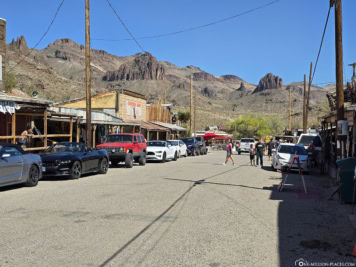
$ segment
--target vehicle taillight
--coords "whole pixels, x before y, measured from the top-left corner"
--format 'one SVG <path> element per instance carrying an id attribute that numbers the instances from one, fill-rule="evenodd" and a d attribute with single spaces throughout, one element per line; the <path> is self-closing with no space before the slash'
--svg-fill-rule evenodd
<path id="1" fill-rule="evenodd" d="M 127 148 L 124 148 L 124 152 L 126 153 L 127 152 Z"/>

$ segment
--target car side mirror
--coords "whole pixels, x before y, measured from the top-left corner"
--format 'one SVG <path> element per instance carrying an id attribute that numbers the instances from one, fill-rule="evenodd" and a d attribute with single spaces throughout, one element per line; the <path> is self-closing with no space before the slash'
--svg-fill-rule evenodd
<path id="1" fill-rule="evenodd" d="M 10 158 L 11 156 L 11 154 L 5 153 L 7 154 L 3 154 L 1 157 L 2 159 L 6 158 Z"/>

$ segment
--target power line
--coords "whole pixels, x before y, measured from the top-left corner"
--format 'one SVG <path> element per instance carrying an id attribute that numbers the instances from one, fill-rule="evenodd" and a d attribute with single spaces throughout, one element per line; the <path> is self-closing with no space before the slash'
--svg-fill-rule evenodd
<path id="1" fill-rule="evenodd" d="M 168 33 L 137 38 L 137 39 L 141 40 L 144 39 L 148 39 L 159 38 L 178 34 L 203 28 L 207 27 L 233 19 L 247 14 L 266 7 L 280 1 L 281 0 L 276 0 L 266 4 L 249 10 L 229 17 L 216 21 L 205 24 L 199 26 L 193 27 L 186 29 Z M 90 40 L 101 41 L 109 41 L 113 42 L 124 41 L 129 41 L 133 39 L 116 39 L 118 40 L 112 39 L 106 39 L 94 38 Z"/>
<path id="2" fill-rule="evenodd" d="M 65 0 L 62 0 L 62 1 L 57 9 L 56 13 L 51 22 L 45 33 L 44 33 L 40 39 L 36 44 L 31 50 L 30 52 L 25 55 L 24 56 L 20 61 L 16 63 L 14 67 L 11 68 L 9 72 L 10 72 L 14 69 L 26 58 L 32 53 L 41 42 L 45 36 L 46 36 L 53 24 Z"/>
<path id="3" fill-rule="evenodd" d="M 106 1 L 109 5 L 110 7 L 113 11 L 121 23 L 132 38 L 136 43 L 138 46 L 142 51 L 142 52 L 146 52 L 144 50 L 132 34 L 127 27 L 123 21 L 113 7 L 109 1 L 110 0 L 106 0 Z"/>
<path id="4" fill-rule="evenodd" d="M 315 65 L 314 64 L 314 69 L 312 77 L 311 82 L 313 81 L 314 77 L 318 62 L 322 47 L 324 38 L 328 23 L 330 13 L 331 9 L 331 5 L 330 4 L 329 8 L 325 24 L 323 33 L 319 49 Z"/>

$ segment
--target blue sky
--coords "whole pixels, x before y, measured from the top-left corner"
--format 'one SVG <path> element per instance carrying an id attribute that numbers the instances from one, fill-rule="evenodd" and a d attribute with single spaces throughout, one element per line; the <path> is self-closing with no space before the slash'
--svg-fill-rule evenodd
<path id="1" fill-rule="evenodd" d="M 229 21 L 201 29 L 171 36 L 153 39 L 138 40 L 142 47 L 160 60 L 169 61 L 179 66 L 194 65 L 215 75 L 234 74 L 252 83 L 257 83 L 266 73 L 271 72 L 283 78 L 286 83 L 303 80 L 303 75 L 309 73 L 309 65 L 311 61 L 315 62 L 328 9 L 329 0 L 281 0 L 275 4 Z M 231 16 L 268 3 L 273 0 L 181 0 L 177 1 L 157 0 L 109 0 L 136 38 L 167 33 L 205 24 Z M 7 42 L 21 35 L 25 36 L 29 47 L 33 47 L 47 28 L 61 0 L 3 0 L 1 4 L 0 17 L 7 19 Z M 84 18 L 84 0 L 66 0 L 52 28 L 38 48 L 42 48 L 59 38 L 70 38 L 79 43 L 84 44 L 85 37 Z M 105 0 L 91 0 L 91 38 L 116 39 L 129 38 L 129 36 L 111 10 Z M 356 0 L 343 0 L 343 22 L 344 78 L 349 80 L 353 70 L 347 64 L 356 62 L 356 40 L 354 14 L 356 14 Z M 335 77 L 334 10 L 332 9 L 322 51 L 313 83 L 333 82 Z M 126 56 L 140 52 L 138 46 L 132 41 L 111 42 L 107 41 L 92 41 L 92 48 L 103 49 L 115 55 Z"/>

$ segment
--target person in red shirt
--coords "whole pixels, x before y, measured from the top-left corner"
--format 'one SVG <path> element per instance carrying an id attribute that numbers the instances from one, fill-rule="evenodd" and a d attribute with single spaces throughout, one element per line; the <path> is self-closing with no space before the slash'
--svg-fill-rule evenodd
<path id="1" fill-rule="evenodd" d="M 227 152 L 226 159 L 225 163 L 222 164 L 225 165 L 227 164 L 229 159 L 231 159 L 231 160 L 233 163 L 234 166 L 235 164 L 234 160 L 232 156 L 232 151 L 233 145 L 232 147 L 232 143 L 231 141 L 227 144 L 226 149 Z"/>

